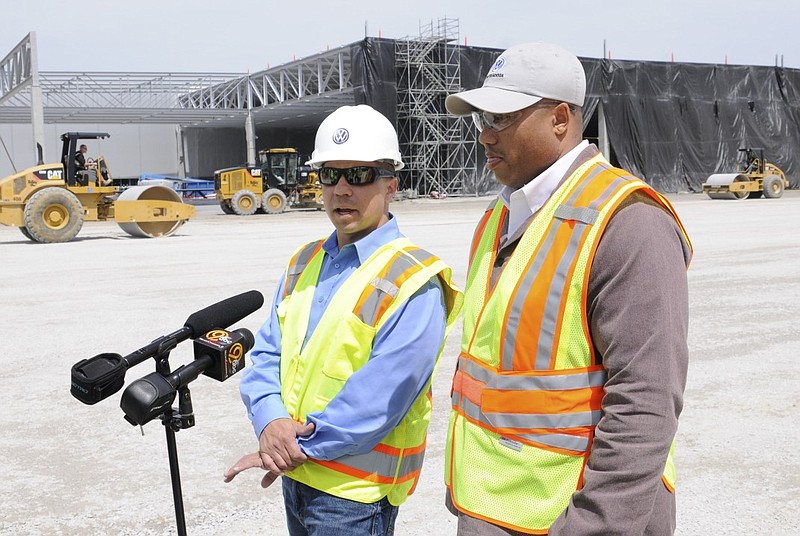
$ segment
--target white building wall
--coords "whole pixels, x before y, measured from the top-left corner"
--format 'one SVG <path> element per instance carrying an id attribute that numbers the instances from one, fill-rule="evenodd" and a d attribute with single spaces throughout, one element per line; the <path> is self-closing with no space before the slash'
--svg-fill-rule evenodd
<path id="1" fill-rule="evenodd" d="M 48 163 L 59 162 L 61 154 L 60 134 L 70 131 L 108 132 L 111 137 L 100 140 L 85 140 L 88 149 L 87 157 L 95 158 L 99 155 L 105 156 L 110 172 L 114 178 L 137 178 L 143 174 L 178 175 L 178 159 L 176 129 L 175 125 L 149 124 L 127 125 L 109 124 L 45 124 L 45 142 L 44 161 Z M 36 156 L 34 151 L 31 125 L 7 124 L 0 124 L 0 135 L 18 172 L 36 164 Z M 1 143 L 0 146 L 0 178 L 14 173 L 14 167 Z"/>

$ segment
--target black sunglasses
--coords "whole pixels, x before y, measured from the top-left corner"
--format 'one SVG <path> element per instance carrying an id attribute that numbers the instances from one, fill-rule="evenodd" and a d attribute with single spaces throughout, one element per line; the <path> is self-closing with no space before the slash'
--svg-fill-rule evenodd
<path id="1" fill-rule="evenodd" d="M 329 186 L 336 185 L 343 175 L 348 184 L 353 185 L 364 185 L 372 183 L 378 178 L 396 176 L 394 172 L 382 168 L 369 166 L 358 166 L 360 167 L 342 168 L 321 167 L 318 171 L 318 179 L 321 184 Z"/>

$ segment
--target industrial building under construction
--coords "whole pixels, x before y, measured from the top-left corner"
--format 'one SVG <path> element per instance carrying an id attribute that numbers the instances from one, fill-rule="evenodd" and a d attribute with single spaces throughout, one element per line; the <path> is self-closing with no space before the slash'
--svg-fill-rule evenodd
<path id="1" fill-rule="evenodd" d="M 55 153 L 55 133 L 81 128 L 107 130 L 115 135 L 102 149 L 112 155 L 115 177 L 135 177 L 146 171 L 209 179 L 217 169 L 255 161 L 257 150 L 273 147 L 295 147 L 307 155 L 312 151 L 315 129 L 325 116 L 341 105 L 367 103 L 384 113 L 397 127 L 407 167 L 400 173 L 401 187 L 420 194 L 477 195 L 493 189 L 494 181 L 484 169 L 484 156 L 470 120 L 449 115 L 443 106 L 446 95 L 479 86 L 501 49 L 472 47 L 460 43 L 457 19 L 441 19 L 422 26 L 418 36 L 400 39 L 368 38 L 252 74 L 224 73 L 90 73 L 38 72 L 35 34 L 28 34 L 0 63 L 0 130 L 5 154 L 0 155 L 0 176 L 34 164 L 36 143 L 44 147 L 46 156 Z M 585 137 L 596 144 L 611 161 L 635 173 L 662 192 L 700 191 L 708 175 L 735 167 L 739 147 L 760 147 L 785 171 L 791 187 L 798 187 L 800 167 L 800 70 L 790 68 L 581 58 L 587 74 L 587 98 L 584 107 Z M 140 128 L 138 135 L 124 135 L 125 129 Z M 138 145 L 138 154 L 131 156 L 132 146 Z"/>

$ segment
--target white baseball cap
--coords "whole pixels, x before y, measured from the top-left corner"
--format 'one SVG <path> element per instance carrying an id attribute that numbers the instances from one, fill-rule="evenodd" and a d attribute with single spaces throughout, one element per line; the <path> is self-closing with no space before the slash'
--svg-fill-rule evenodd
<path id="1" fill-rule="evenodd" d="M 459 116 L 468 115 L 472 112 L 481 110 L 496 113 L 509 113 L 531 106 L 543 98 L 583 106 L 585 97 L 586 81 L 585 73 L 582 65 L 576 56 L 559 46 L 547 43 L 537 42 L 516 45 L 504 51 L 491 67 L 485 79 L 482 87 L 454 94 L 447 97 L 445 103 L 447 109 L 451 114 Z"/>

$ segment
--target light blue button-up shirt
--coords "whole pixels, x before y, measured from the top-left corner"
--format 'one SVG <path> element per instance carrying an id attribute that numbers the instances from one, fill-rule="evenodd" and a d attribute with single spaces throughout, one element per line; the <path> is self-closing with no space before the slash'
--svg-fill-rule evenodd
<path id="1" fill-rule="evenodd" d="M 446 313 L 439 278 L 433 278 L 389 318 L 376 334 L 369 361 L 349 378 L 342 389 L 323 411 L 311 413 L 306 418 L 316 426 L 313 435 L 298 438 L 299 446 L 308 457 L 330 461 L 341 456 L 367 453 L 399 423 L 426 386 L 434 370 L 435 362 L 444 338 Z M 284 276 L 274 295 L 269 318 L 257 333 L 251 354 L 252 366 L 244 370 L 240 386 L 240 391 L 257 436 L 273 419 L 290 417 L 281 400 L 280 373 L 281 333 L 276 310 L 283 296 Z M 395 217 L 391 215 L 389 221 L 365 237 L 339 250 L 335 230 L 323 245 L 324 257 L 315 293 L 304 345 L 312 334 L 332 297 L 350 275 L 381 246 L 401 236 Z"/>

